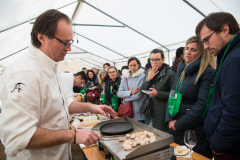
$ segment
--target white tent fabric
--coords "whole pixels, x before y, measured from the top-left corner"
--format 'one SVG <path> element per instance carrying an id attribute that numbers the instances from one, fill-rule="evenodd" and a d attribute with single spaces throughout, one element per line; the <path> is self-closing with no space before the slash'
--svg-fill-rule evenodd
<path id="1" fill-rule="evenodd" d="M 30 35 L 32 24 L 37 16 L 49 9 L 57 9 L 66 14 L 72 19 L 74 34 L 74 41 L 71 52 L 65 57 L 65 61 L 81 61 L 85 67 L 89 68 L 94 67 L 101 68 L 103 64 L 107 62 L 120 68 L 124 65 L 126 65 L 127 57 L 136 56 L 141 59 L 142 65 L 144 66 L 151 50 L 155 48 L 162 48 L 165 52 L 166 57 L 165 62 L 170 64 L 177 48 L 184 45 L 185 41 L 190 37 L 195 35 L 195 28 L 199 21 L 205 18 L 187 3 L 189 3 L 205 15 L 207 15 L 212 12 L 216 12 L 223 11 L 232 13 L 240 23 L 240 12 L 239 8 L 240 4 L 240 0 L 203 0 L 199 1 L 193 0 L 171 0 L 167 1 L 159 0 L 123 0 L 119 1 L 113 0 L 88 0 L 84 1 L 68 0 L 46 0 L 42 1 L 34 0 L 26 0 L 22 1 L 16 0 L 0 0 L 0 65 L 5 67 L 0 67 L 0 71 L 9 66 L 16 58 L 25 53 L 30 41 Z"/>

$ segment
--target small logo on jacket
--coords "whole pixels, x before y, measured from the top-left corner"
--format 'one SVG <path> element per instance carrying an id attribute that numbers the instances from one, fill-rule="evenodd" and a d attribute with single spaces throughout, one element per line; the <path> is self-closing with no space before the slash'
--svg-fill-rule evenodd
<path id="1" fill-rule="evenodd" d="M 18 90 L 19 94 L 21 90 L 22 91 L 24 90 L 21 89 L 21 85 L 27 86 L 26 85 L 22 83 L 18 83 L 16 84 L 15 85 L 15 86 L 13 90 L 10 92 L 15 92 L 13 91 Z"/>

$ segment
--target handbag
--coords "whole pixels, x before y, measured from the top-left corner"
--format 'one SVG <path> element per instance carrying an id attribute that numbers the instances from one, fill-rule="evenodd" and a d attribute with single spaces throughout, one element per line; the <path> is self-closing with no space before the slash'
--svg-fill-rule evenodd
<path id="1" fill-rule="evenodd" d="M 140 109 L 140 113 L 145 115 L 145 117 L 150 117 L 150 116 L 152 109 L 153 104 L 152 97 L 148 98 L 146 98 L 143 102 L 143 103 Z M 158 83 L 154 86 L 156 86 L 156 90 L 159 84 L 160 82 L 161 84 L 161 82 L 163 78 L 163 76 L 159 82 L 158 80 Z"/>
<path id="2" fill-rule="evenodd" d="M 169 97 L 168 105 L 168 109 L 170 114 L 172 118 L 176 116 L 179 111 L 182 99 L 182 95 L 180 92 L 179 94 L 183 80 L 182 81 L 179 87 L 178 92 L 176 92 L 175 95 L 176 96 Z M 176 86 L 176 90 L 177 90 L 177 87 L 179 83 L 179 81 L 181 78 L 182 74 L 181 74 L 177 84 Z"/>
<path id="3" fill-rule="evenodd" d="M 130 102 L 123 104 L 121 103 L 118 110 L 119 116 L 120 117 L 127 117 L 132 118 L 134 113 L 133 112 L 133 106 L 132 102 Z M 126 79 L 128 89 L 129 91 L 129 88 L 127 78 Z"/>
<path id="4" fill-rule="evenodd" d="M 93 90 L 87 93 L 87 96 L 90 101 L 92 101 L 99 97 L 100 95 L 99 91 L 96 89 L 94 90 Z"/>

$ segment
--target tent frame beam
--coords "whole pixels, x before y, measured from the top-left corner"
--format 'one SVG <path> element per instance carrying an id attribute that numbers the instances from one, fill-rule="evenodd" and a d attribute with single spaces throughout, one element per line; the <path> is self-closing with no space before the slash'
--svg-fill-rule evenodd
<path id="1" fill-rule="evenodd" d="M 97 55 L 87 51 L 75 45 L 71 45 L 73 46 L 88 53 L 95 56 L 108 61 L 113 63 L 114 62 L 110 60 Z"/>
<path id="2" fill-rule="evenodd" d="M 80 60 L 84 61 L 88 63 L 101 68 L 100 66 L 92 63 L 80 58 Z"/>
<path id="3" fill-rule="evenodd" d="M 30 22 L 38 17 L 39 16 L 32 18 L 26 21 L 20 23 L 12 26 L 4 29 L 0 31 L 0 33 L 8 30 L 16 27 L 25 23 L 29 22 L 32 23 Z M 79 2 L 79 0 L 75 1 L 66 5 L 65 5 L 61 7 L 56 9 L 58 10 L 73 4 L 77 2 Z"/>
<path id="4" fill-rule="evenodd" d="M 66 54 L 79 54 L 86 53 L 88 52 L 69 52 Z"/>
<path id="5" fill-rule="evenodd" d="M 25 48 L 19 50 L 1 59 L 0 60 L 0 61 L 5 59 L 20 52 L 28 48 L 29 47 L 25 47 Z"/>
<path id="6" fill-rule="evenodd" d="M 169 49 L 163 45 L 149 37 L 138 31 L 134 29 L 126 24 L 115 18 L 111 16 L 103 11 L 92 5 L 84 0 L 80 0 L 82 1 L 90 6 L 95 9 L 109 17 L 125 26 L 139 34 L 152 41 L 166 49 L 168 52 Z"/>
<path id="7" fill-rule="evenodd" d="M 107 47 L 95 41 L 80 34 L 74 31 L 73 33 L 77 34 L 77 35 L 82 37 L 94 43 L 99 45 L 100 46 L 105 48 L 121 56 L 125 58 L 129 58 L 125 56 Z"/>
<path id="8" fill-rule="evenodd" d="M 182 0 L 191 7 L 200 14 L 204 17 L 205 17 L 207 16 L 203 13 L 197 8 L 189 2 L 186 0 Z"/>
<path id="9" fill-rule="evenodd" d="M 71 25 L 76 26 L 89 26 L 102 27 L 116 27 L 125 28 L 124 24 L 123 26 L 117 25 L 107 25 L 93 24 L 81 24 L 75 23 Z"/>

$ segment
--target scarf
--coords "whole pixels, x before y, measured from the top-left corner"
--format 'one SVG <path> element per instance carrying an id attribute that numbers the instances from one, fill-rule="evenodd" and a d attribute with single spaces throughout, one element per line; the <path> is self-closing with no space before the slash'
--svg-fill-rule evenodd
<path id="1" fill-rule="evenodd" d="M 111 78 L 110 81 L 110 90 L 112 87 L 111 93 L 111 97 L 112 97 L 117 95 L 117 91 L 119 87 L 118 76 L 115 81 L 114 83 Z"/>
<path id="2" fill-rule="evenodd" d="M 94 86 L 95 82 L 94 78 L 90 79 L 91 78 L 88 79 L 90 84 L 91 84 L 92 88 Z"/>

